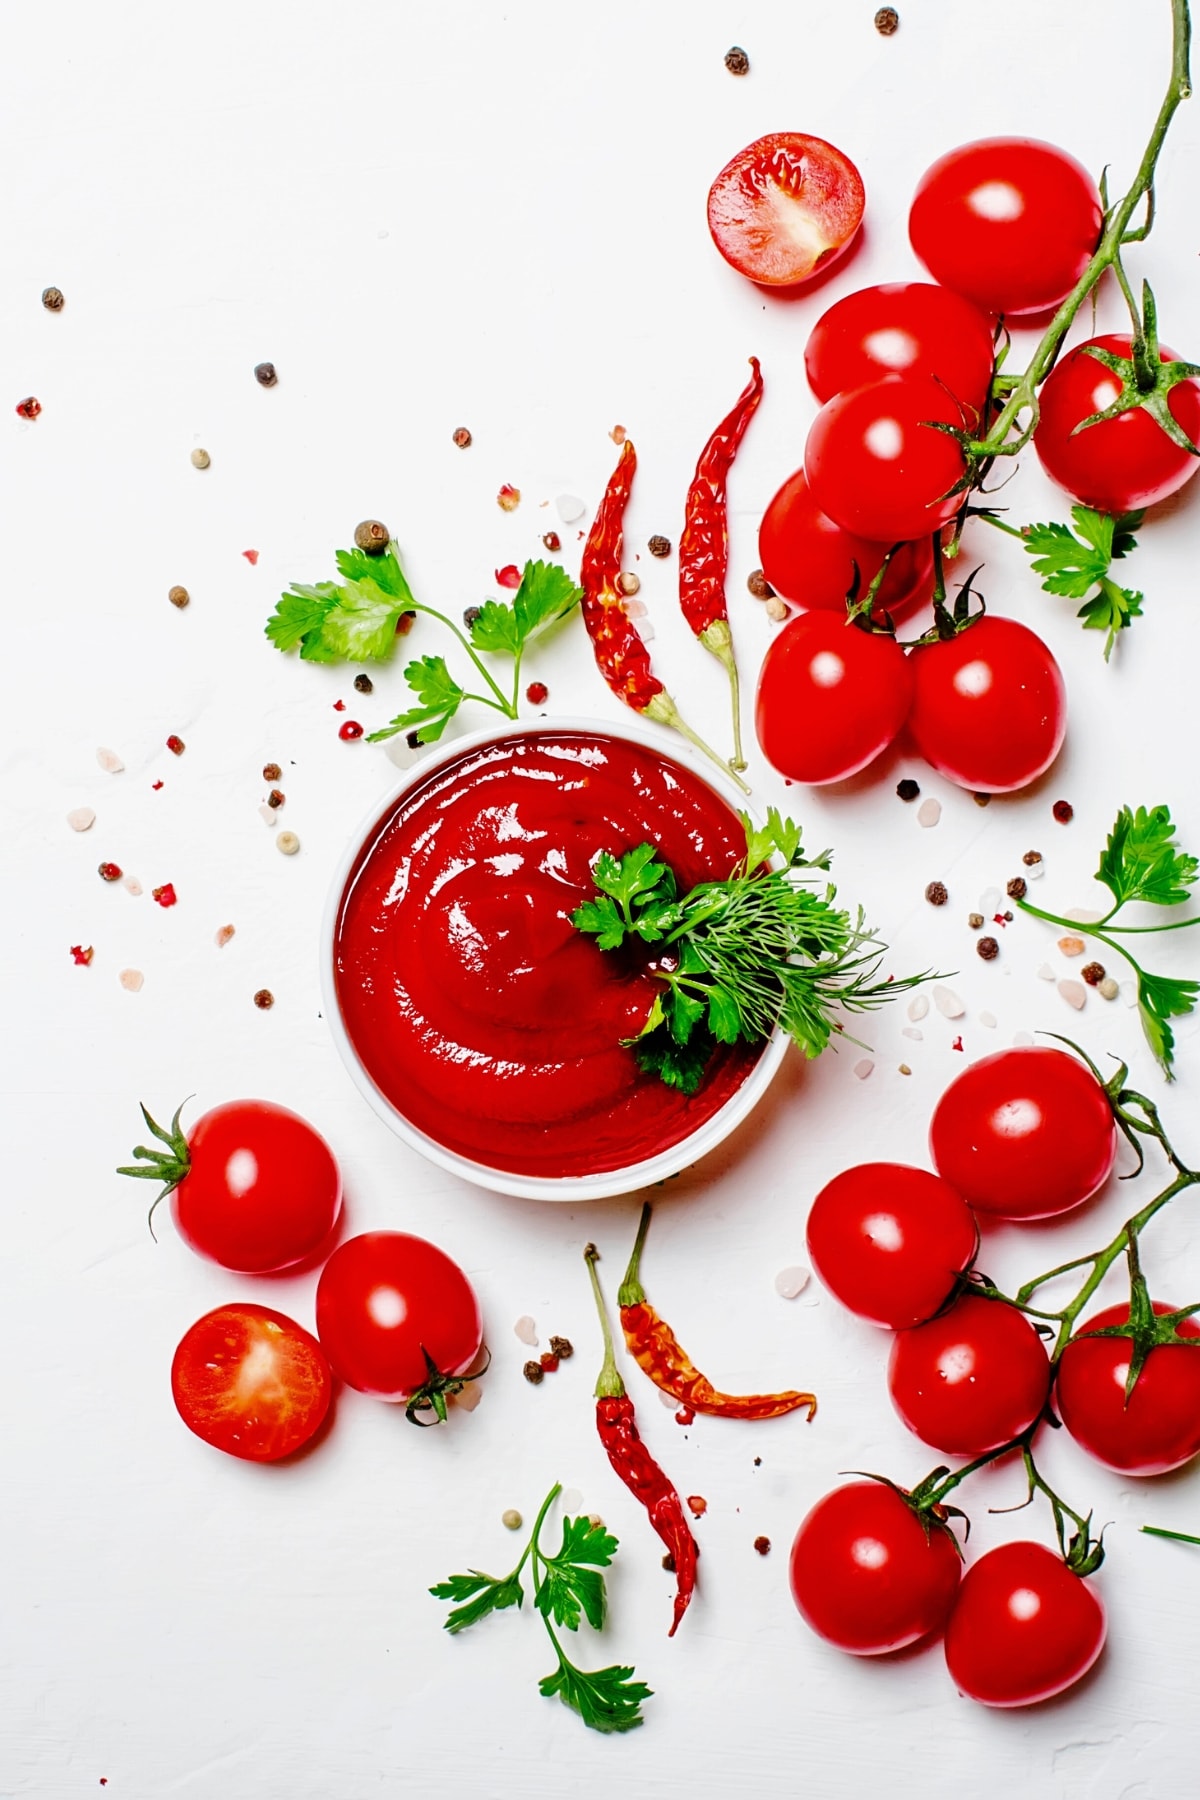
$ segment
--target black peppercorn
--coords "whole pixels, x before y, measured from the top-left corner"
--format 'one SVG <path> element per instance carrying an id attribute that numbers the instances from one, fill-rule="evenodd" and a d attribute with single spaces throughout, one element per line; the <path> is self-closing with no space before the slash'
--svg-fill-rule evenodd
<path id="1" fill-rule="evenodd" d="M 750 593 L 757 599 L 767 600 L 775 596 L 775 590 L 767 580 L 761 569 L 755 569 L 750 574 L 747 580 L 747 586 Z"/>
<path id="2" fill-rule="evenodd" d="M 368 519 L 359 523 L 354 532 L 354 542 L 359 549 L 369 554 L 380 554 L 386 549 L 390 541 L 390 534 L 387 527 L 379 520 Z"/>
<path id="3" fill-rule="evenodd" d="M 898 13 L 895 8 L 889 6 L 880 8 L 875 14 L 874 23 L 876 29 L 882 36 L 892 36 L 898 28 L 900 22 Z"/>
<path id="4" fill-rule="evenodd" d="M 536 1360 L 529 1360 L 523 1366 L 523 1373 L 526 1380 L 532 1385 L 539 1385 L 544 1379 L 545 1372 L 540 1362 Z"/>
<path id="5" fill-rule="evenodd" d="M 1005 886 L 1008 897 L 1019 900 L 1024 897 L 1027 891 L 1027 883 L 1024 877 L 1017 876 L 1010 879 Z"/>
<path id="6" fill-rule="evenodd" d="M 733 46 L 725 54 L 724 63 L 727 70 L 733 75 L 740 76 L 747 74 L 750 67 L 749 57 L 744 49 L 739 46 Z"/>
<path id="7" fill-rule="evenodd" d="M 365 672 L 359 674 L 355 677 L 353 685 L 356 691 L 363 694 L 371 694 L 373 690 L 373 681 Z"/>
<path id="8" fill-rule="evenodd" d="M 464 624 L 469 632 L 482 615 L 482 606 L 475 604 L 464 609 L 462 616 Z"/>
<path id="9" fill-rule="evenodd" d="M 945 885 L 940 881 L 935 880 L 929 883 L 925 890 L 925 898 L 932 905 L 939 907 L 945 905 L 948 899 L 948 891 Z"/>
<path id="10" fill-rule="evenodd" d="M 896 793 L 902 801 L 911 802 L 919 796 L 921 791 L 919 784 L 914 778 L 904 778 L 897 784 Z"/>
<path id="11" fill-rule="evenodd" d="M 670 539 L 660 534 L 655 534 L 648 539 L 647 547 L 651 555 L 660 559 L 666 558 L 671 554 L 672 546 Z"/>
<path id="12" fill-rule="evenodd" d="M 976 948 L 979 956 L 986 961 L 994 960 L 999 952 L 999 946 L 997 940 L 989 935 L 977 940 Z"/>
<path id="13" fill-rule="evenodd" d="M 277 372 L 274 364 L 270 362 L 262 362 L 255 366 L 254 375 L 259 384 L 265 388 L 270 388 L 277 384 Z"/>
<path id="14" fill-rule="evenodd" d="M 43 290 L 41 298 L 43 306 L 49 311 L 58 312 L 62 310 L 65 304 L 65 296 L 59 288 L 51 286 Z"/>
<path id="15" fill-rule="evenodd" d="M 1073 805 L 1064 800 L 1054 802 L 1052 810 L 1054 819 L 1058 822 L 1064 824 L 1068 823 L 1073 819 L 1074 813 Z"/>

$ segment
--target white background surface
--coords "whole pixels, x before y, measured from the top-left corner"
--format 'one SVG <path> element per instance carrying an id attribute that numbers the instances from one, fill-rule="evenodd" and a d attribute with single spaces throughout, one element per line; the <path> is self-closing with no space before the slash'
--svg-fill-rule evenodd
<path id="1" fill-rule="evenodd" d="M 574 569 L 577 545 L 542 501 L 598 500 L 618 421 L 642 459 L 626 535 L 632 565 L 656 626 L 655 659 L 691 717 L 724 734 L 724 677 L 677 620 L 674 563 L 632 562 L 654 531 L 677 537 L 697 450 L 762 357 L 768 394 L 731 480 L 731 610 L 748 677 L 767 643 L 768 622 L 744 592 L 764 504 L 799 460 L 812 404 L 802 346 L 811 323 L 840 294 L 918 272 L 906 242 L 907 205 L 932 158 L 958 141 L 997 130 L 1044 136 L 1130 176 L 1167 77 L 1167 0 L 907 0 L 890 41 L 872 30 L 872 0 L 643 6 L 313 4 L 11 8 L 5 22 L 0 387 L 4 648 L 4 1599 L 0 1619 L 0 1796 L 360 1800 L 360 1796 L 985 1795 L 1153 1800 L 1195 1789 L 1198 1552 L 1137 1536 L 1143 1520 L 1196 1529 L 1200 1476 L 1138 1486 L 1047 1445 L 1044 1460 L 1074 1501 L 1109 1521 L 1110 1650 L 1084 1687 L 1027 1713 L 987 1713 L 955 1695 L 937 1648 L 895 1662 L 855 1662 L 820 1646 L 795 1615 L 786 1585 L 787 1550 L 799 1518 L 848 1466 L 915 1480 L 937 1461 L 894 1418 L 885 1397 L 885 1341 L 817 1291 L 791 1304 L 773 1288 L 778 1269 L 804 1259 L 804 1216 L 816 1188 L 855 1159 L 921 1160 L 934 1099 L 963 1062 L 1032 1029 L 1072 1030 L 1095 1056 L 1120 1052 L 1161 1095 L 1135 1019 L 1093 997 L 1081 1017 L 1035 976 L 1052 935 L 1021 919 L 1004 933 L 1001 959 L 975 956 L 964 922 L 1029 847 L 1045 853 L 1045 903 L 1079 904 L 1117 804 L 1169 801 L 1188 845 L 1200 844 L 1195 774 L 1195 533 L 1200 483 L 1147 527 L 1131 570 L 1148 615 L 1107 668 L 1065 603 L 1038 594 L 1018 546 L 991 533 L 972 557 L 998 609 L 1034 622 L 1060 656 L 1070 685 L 1069 746 L 1031 794 L 981 809 L 898 754 L 849 787 L 786 797 L 892 944 L 894 969 L 947 969 L 968 1006 L 963 1021 L 930 1016 L 919 1044 L 898 1007 L 867 1026 L 875 1074 L 860 1083 L 846 1054 L 788 1064 L 767 1102 L 726 1150 L 663 1194 L 644 1270 L 695 1359 L 728 1386 L 815 1385 L 822 1411 L 813 1426 L 699 1421 L 685 1434 L 633 1369 L 649 1444 L 685 1493 L 704 1493 L 702 1592 L 667 1642 L 671 1578 L 593 1434 L 591 1389 L 600 1355 L 580 1250 L 596 1236 L 611 1294 L 637 1218 L 633 1199 L 586 1210 L 500 1199 L 437 1175 L 391 1136 L 351 1087 L 319 1017 L 316 932 L 329 873 L 358 820 L 396 778 L 383 750 L 338 741 L 341 718 L 373 728 L 403 704 L 399 667 L 360 705 L 352 672 L 302 667 L 276 655 L 261 625 L 287 581 L 332 573 L 332 550 L 376 513 L 397 535 L 417 594 L 456 613 L 553 526 Z M 476 1413 L 418 1436 L 392 1410 L 344 1393 L 328 1438 L 296 1466 L 261 1469 L 219 1456 L 183 1430 L 167 1369 L 175 1342 L 204 1309 L 255 1296 L 311 1324 L 314 1276 L 253 1282 L 148 1240 L 142 1194 L 111 1173 L 141 1134 L 137 1111 L 263 1093 L 305 1112 L 330 1137 L 347 1179 L 347 1229 L 399 1226 L 427 1233 L 467 1268 L 483 1303 L 495 1363 Z M 528 1607 L 451 1641 L 430 1582 L 469 1564 L 504 1570 L 505 1507 L 532 1513 L 555 1478 L 622 1538 L 609 1628 L 579 1661 L 631 1660 L 656 1691 L 644 1728 L 622 1741 L 588 1733 L 564 1707 L 540 1699 L 548 1647 Z M 767 130 L 802 128 L 834 139 L 860 166 L 869 190 L 859 255 L 817 295 L 770 301 L 711 249 L 703 199 L 727 158 Z M 1183 110 L 1161 168 L 1159 225 L 1130 267 L 1153 274 L 1165 337 L 1195 356 L 1200 109 Z M 1104 1240 L 1132 1207 L 1116 1186 L 1055 1230 L 989 1232 L 986 1266 L 1013 1282 Z M 578 630 L 529 664 L 556 708 L 615 715 Z M 1145 1248 L 1153 1287 L 1182 1305 L 1200 1285 L 1187 1199 Z M 1015 1471 L 970 1487 L 975 1546 L 1048 1536 L 1042 1512 L 990 1519 L 1020 1495 Z M 1195 1030 L 1180 1029 L 1180 1082 L 1166 1097 L 1182 1151 L 1200 1155 Z M 522 1381 L 521 1313 L 578 1354 L 538 1391 Z M 286 860 L 259 816 L 264 761 L 277 760 L 302 843 Z M 1014 519 L 1066 516 L 1027 457 L 1006 495 Z M 945 805 L 925 832 L 894 781 L 913 772 Z M 112 857 L 145 883 L 138 901 L 94 874 Z M 1188 969 L 1187 948 L 1160 939 L 1156 967 Z M 744 43 L 753 73 L 735 80 L 721 62 Z M 69 808 L 94 806 L 96 827 L 76 836 Z M 940 876 L 952 891 L 942 912 L 921 898 Z M 12 413 L 28 392 L 45 413 L 33 426 Z M 506 518 L 494 505 L 505 481 L 523 491 Z M 1065 831 L 1049 817 L 1060 794 L 1077 808 Z M 173 880 L 179 904 L 162 912 L 148 896 Z M 125 773 L 103 774 L 99 745 L 115 748 Z M 279 385 L 264 391 L 252 365 L 269 358 Z M 757 764 L 760 802 L 785 791 Z M 141 994 L 118 985 L 118 970 L 145 971 Z M 178 613 L 165 600 L 181 581 L 192 591 Z"/>

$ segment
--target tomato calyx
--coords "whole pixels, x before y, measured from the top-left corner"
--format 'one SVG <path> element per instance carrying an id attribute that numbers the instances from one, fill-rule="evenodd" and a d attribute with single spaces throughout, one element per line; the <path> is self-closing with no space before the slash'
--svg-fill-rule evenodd
<path id="1" fill-rule="evenodd" d="M 452 1397 L 486 1373 L 491 1361 L 490 1352 L 484 1349 L 485 1361 L 482 1367 L 462 1376 L 443 1373 L 422 1343 L 420 1347 L 426 1366 L 426 1380 L 409 1395 L 405 1408 L 405 1417 L 410 1423 L 423 1428 L 448 1421 L 447 1396 Z M 433 1412 L 434 1418 L 422 1418 L 417 1415 L 423 1412 Z"/>
<path id="2" fill-rule="evenodd" d="M 1124 1388 L 1124 1401 L 1127 1408 L 1152 1349 L 1166 1345 L 1180 1345 L 1194 1350 L 1200 1348 L 1200 1338 L 1179 1333 L 1178 1324 L 1200 1312 L 1200 1302 L 1166 1313 L 1156 1311 L 1140 1266 L 1137 1232 L 1131 1232 L 1126 1250 L 1130 1276 L 1130 1301 L 1127 1319 L 1105 1326 L 1100 1326 L 1074 1334 L 1071 1340 L 1118 1337 L 1130 1341 L 1132 1348 Z"/>
<path id="3" fill-rule="evenodd" d="M 948 1464 L 936 1468 L 912 1489 L 906 1489 L 886 1476 L 871 1471 L 851 1470 L 838 1471 L 843 1475 L 857 1475 L 887 1487 L 899 1497 L 920 1522 L 927 1542 L 935 1530 L 948 1538 L 960 1560 L 964 1560 L 962 1546 L 949 1521 L 953 1518 L 962 1519 L 964 1526 L 964 1540 L 969 1537 L 971 1519 L 961 1508 L 943 1503 L 939 1493 L 950 1491 L 960 1477 L 952 1476 Z M 952 1477 L 944 1489 L 942 1485 L 946 1477 Z"/>
<path id="4" fill-rule="evenodd" d="M 1072 429 L 1072 437 L 1096 425 L 1136 409 L 1146 410 L 1171 441 L 1192 456 L 1200 457 L 1200 451 L 1170 410 L 1169 393 L 1183 381 L 1200 377 L 1200 365 L 1179 360 L 1164 362 L 1160 356 L 1156 304 L 1148 283 L 1143 282 L 1142 317 L 1132 308 L 1134 327 L 1130 354 L 1127 358 L 1092 342 L 1081 346 L 1082 352 L 1102 364 L 1121 382 L 1120 392 L 1109 405 L 1085 418 Z"/>
<path id="5" fill-rule="evenodd" d="M 147 1224 L 152 1237 L 157 1243 L 152 1222 L 155 1210 L 180 1184 L 190 1171 L 191 1162 L 187 1139 L 179 1127 L 182 1110 L 194 1096 L 188 1096 L 177 1109 L 168 1128 L 163 1128 L 154 1120 L 143 1103 L 139 1103 L 144 1120 L 151 1133 L 169 1148 L 167 1152 L 159 1151 L 140 1145 L 133 1148 L 132 1155 L 149 1166 L 120 1166 L 116 1172 L 132 1177 L 161 1181 L 165 1184 L 150 1206 L 147 1216 Z"/>

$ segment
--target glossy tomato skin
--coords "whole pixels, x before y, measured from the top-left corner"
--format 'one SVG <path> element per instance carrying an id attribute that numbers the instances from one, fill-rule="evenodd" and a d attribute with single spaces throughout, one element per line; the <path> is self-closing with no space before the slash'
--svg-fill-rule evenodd
<path id="1" fill-rule="evenodd" d="M 806 609 L 829 610 L 842 617 L 858 569 L 860 594 L 877 574 L 890 545 L 864 539 L 842 529 L 816 506 L 802 467 L 791 475 L 768 503 L 759 531 L 759 553 L 762 570 L 771 586 L 787 600 Z M 908 617 L 932 596 L 933 559 L 930 539 L 924 538 L 897 545 L 877 595 L 874 612 L 887 611 L 897 623 Z"/>
<path id="2" fill-rule="evenodd" d="M 950 1536 L 936 1525 L 926 1526 L 898 1492 L 881 1482 L 866 1480 L 848 1484 L 821 1498 L 806 1516 L 793 1543 L 790 1566 L 791 1589 L 798 1610 L 815 1633 L 838 1648 L 856 1655 L 881 1655 L 904 1648 L 943 1627 L 955 1600 L 961 1576 L 961 1558 Z"/>
<path id="3" fill-rule="evenodd" d="M 935 427 L 938 423 L 972 431 L 978 421 L 931 378 L 922 376 L 892 377 L 839 393 L 824 405 L 811 426 L 805 449 L 804 470 L 816 504 L 844 530 L 873 541 L 891 543 L 930 535 L 951 521 L 961 504 L 961 495 L 951 493 L 966 468 L 958 441 Z"/>
<path id="4" fill-rule="evenodd" d="M 1095 251 L 1104 225 L 1099 191 L 1086 169 L 1065 151 L 1035 139 L 997 137 L 968 143 L 939 157 L 920 180 L 909 215 L 909 236 L 913 249 L 934 279 L 989 312 L 1019 316 L 1057 306 L 1075 286 Z"/>
<path id="5" fill-rule="evenodd" d="M 190 1168 L 170 1197 L 177 1230 L 192 1249 L 229 1269 L 244 1273 L 273 1273 L 305 1261 L 328 1239 L 340 1214 L 342 1190 L 339 1168 L 327 1142 L 300 1116 L 267 1100 L 229 1101 L 203 1114 L 187 1136 Z"/>
<path id="6" fill-rule="evenodd" d="M 967 1569 L 945 1633 L 945 1656 L 950 1675 L 961 1692 L 979 1702 L 999 1708 L 1035 1704 L 1069 1688 L 1091 1668 L 1101 1653 L 1107 1632 L 1104 1606 L 1091 1584 L 1067 1568 L 1059 1556 L 1040 1543 L 1021 1541 L 1002 1545 L 986 1553 Z"/>
<path id="7" fill-rule="evenodd" d="M 926 760 L 951 781 L 974 792 L 1007 793 L 1023 789 L 1050 767 L 1061 748 L 1066 732 L 1066 689 L 1059 666 L 1043 640 L 1018 621 L 988 614 L 956 637 L 913 650 L 914 697 L 909 719 L 910 736 Z"/>
<path id="8" fill-rule="evenodd" d="M 955 399 L 978 414 L 988 393 L 995 361 L 994 322 L 986 313 L 947 288 L 912 281 L 868 287 L 849 294 L 828 309 L 813 328 L 804 355 L 809 384 L 818 401 L 825 403 L 837 394 L 894 375 L 931 376 L 941 383 Z"/>
<path id="9" fill-rule="evenodd" d="M 1151 1348 L 1127 1402 L 1124 1393 L 1133 1345 L 1129 1337 L 1090 1338 L 1079 1334 L 1068 1343 L 1059 1364 L 1056 1386 L 1057 1409 L 1068 1432 L 1089 1455 L 1113 1471 L 1151 1477 L 1180 1467 L 1200 1453 L 1200 1352 L 1181 1345 L 1158 1345 Z M 1127 1303 L 1101 1310 L 1077 1328 L 1079 1333 L 1125 1323 L 1130 1313 Z M 1181 1320 L 1176 1328 L 1180 1336 L 1200 1340 L 1200 1323 L 1193 1317 Z M 1177 1309 L 1155 1301 L 1154 1310 L 1159 1316 Z"/>
<path id="10" fill-rule="evenodd" d="M 1135 408 L 1073 434 L 1081 423 L 1119 398 L 1120 382 L 1116 374 L 1088 353 L 1089 343 L 1126 359 L 1132 354 L 1129 335 L 1109 334 L 1075 347 L 1056 365 L 1040 391 L 1040 416 L 1033 443 L 1046 473 L 1076 499 L 1101 512 L 1117 514 L 1154 505 L 1178 490 L 1196 473 L 1200 460 L 1174 443 L 1144 408 Z M 1200 382 L 1191 377 L 1177 384 L 1168 397 L 1169 410 L 1192 442 L 1200 441 Z M 1163 364 L 1179 360 L 1177 353 L 1166 346 L 1159 347 Z"/>
<path id="11" fill-rule="evenodd" d="M 875 1324 L 895 1329 L 917 1325 L 937 1311 L 953 1290 L 957 1278 L 973 1261 L 979 1240 L 975 1217 L 953 1187 L 928 1171 L 895 1163 L 869 1163 L 846 1169 L 825 1185 L 815 1198 L 807 1222 L 807 1245 L 812 1264 L 823 1283 L 848 1309 Z"/>
<path id="12" fill-rule="evenodd" d="M 943 1452 L 971 1457 L 995 1449 L 1027 1430 L 1040 1414 L 1049 1390 L 1051 1368 L 1042 1340 L 1028 1319 L 1012 1305 L 967 1294 L 942 1314 L 895 1335 L 889 1360 L 888 1383 L 893 1403 L 904 1422 L 921 1440 Z"/>
<path id="13" fill-rule="evenodd" d="M 866 196 L 858 169 L 840 150 L 817 137 L 781 131 L 757 139 L 731 159 L 714 180 L 708 198 L 708 226 L 716 248 L 731 266 L 760 285 L 776 288 L 798 287 L 833 266 L 852 244 L 862 220 Z"/>
<path id="14" fill-rule="evenodd" d="M 425 1350 L 443 1375 L 461 1375 L 471 1367 L 482 1345 L 482 1322 L 477 1298 L 465 1274 L 449 1256 L 426 1240 L 401 1232 L 377 1231 L 350 1238 L 333 1253 L 319 1279 L 316 1300 L 316 1321 L 319 1340 L 336 1374 L 354 1389 L 387 1401 L 404 1401 L 428 1381 Z"/>
<path id="15" fill-rule="evenodd" d="M 1054 1047 L 1037 1045 L 1004 1049 L 970 1064 L 947 1088 L 935 1108 L 930 1127 L 930 1149 L 936 1167 L 978 1213 L 1009 1219 L 1041 1219 L 1067 1212 L 1090 1198 L 1106 1181 L 1114 1163 L 1118 1140 L 1111 1107 L 1100 1083 L 1078 1059 Z"/>
<path id="16" fill-rule="evenodd" d="M 171 1376 L 173 1398 L 182 1420 L 196 1435 L 219 1450 L 249 1461 L 274 1462 L 294 1453 L 312 1438 L 326 1418 L 332 1395 L 332 1379 L 328 1363 L 316 1339 L 285 1314 L 254 1304 L 233 1304 L 214 1309 L 196 1322 L 183 1337 L 173 1357 Z"/>
<path id="17" fill-rule="evenodd" d="M 912 689 L 908 661 L 892 637 L 867 633 L 829 612 L 811 611 L 792 619 L 771 642 L 760 672 L 755 712 L 758 740 L 771 766 L 789 779 L 816 785 L 842 780 L 864 768 L 896 737 L 907 715 Z"/>

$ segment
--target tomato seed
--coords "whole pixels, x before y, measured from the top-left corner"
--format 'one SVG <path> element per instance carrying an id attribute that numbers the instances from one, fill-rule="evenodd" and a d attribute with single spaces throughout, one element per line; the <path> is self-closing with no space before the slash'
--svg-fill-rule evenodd
<path id="1" fill-rule="evenodd" d="M 355 545 L 361 550 L 369 554 L 380 554 L 386 549 L 390 541 L 390 533 L 386 525 L 376 519 L 368 519 L 360 522 L 355 528 L 354 537 Z"/>

